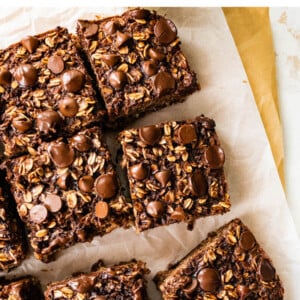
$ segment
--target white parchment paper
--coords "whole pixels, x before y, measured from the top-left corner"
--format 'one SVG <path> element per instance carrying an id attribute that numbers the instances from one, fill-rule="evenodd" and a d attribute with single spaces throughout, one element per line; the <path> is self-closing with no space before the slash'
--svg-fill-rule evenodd
<path id="1" fill-rule="evenodd" d="M 231 212 L 224 215 L 204 218 L 197 221 L 193 231 L 187 231 L 184 223 L 153 229 L 138 235 L 133 229 L 127 230 L 118 229 L 102 238 L 95 238 L 91 243 L 79 244 L 61 252 L 55 262 L 47 264 L 37 261 L 31 256 L 26 259 L 21 266 L 8 275 L 19 275 L 28 273 L 38 276 L 44 284 L 50 281 L 63 279 L 76 271 L 88 271 L 91 265 L 100 258 L 106 263 L 111 264 L 136 258 L 146 261 L 152 272 L 149 277 L 149 293 L 151 299 L 161 299 L 151 279 L 156 272 L 166 268 L 169 263 L 174 263 L 186 254 L 212 231 L 235 217 L 241 218 L 251 229 L 262 246 L 270 256 L 284 284 L 286 300 L 300 300 L 300 289 L 297 283 L 300 273 L 300 245 L 279 179 L 265 132 L 243 67 L 221 9 L 217 8 L 160 8 L 158 13 L 165 14 L 174 21 L 177 26 L 183 49 L 189 59 L 191 65 L 198 75 L 202 90 L 190 96 L 187 101 L 150 114 L 135 122 L 132 126 L 145 125 L 167 120 L 192 118 L 202 113 L 215 119 L 219 136 L 226 153 L 225 170 L 229 185 L 232 204 Z M 92 18 L 96 15 L 106 16 L 120 13 L 125 9 L 117 8 L 29 8 L 2 8 L 0 10 L 0 47 L 5 47 L 26 35 L 39 33 L 53 28 L 58 25 L 67 27 L 71 32 L 75 32 L 76 19 L 81 18 Z"/>

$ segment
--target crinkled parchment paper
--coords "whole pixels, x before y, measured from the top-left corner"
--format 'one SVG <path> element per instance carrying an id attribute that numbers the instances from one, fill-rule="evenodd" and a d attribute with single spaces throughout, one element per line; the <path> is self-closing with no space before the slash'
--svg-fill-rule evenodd
<path id="1" fill-rule="evenodd" d="M 69 276 L 76 271 L 87 271 L 96 260 L 102 259 L 109 264 L 116 263 L 134 258 L 144 260 L 152 271 L 149 277 L 149 291 L 151 299 L 160 299 L 151 278 L 156 272 L 166 268 L 169 263 L 174 263 L 186 254 L 212 231 L 235 217 L 241 218 L 252 230 L 260 243 L 272 258 L 286 290 L 285 299 L 290 300 L 300 299 L 300 290 L 297 283 L 300 273 L 300 246 L 272 156 L 269 144 L 242 65 L 221 9 L 217 8 L 161 8 L 158 13 L 165 14 L 176 23 L 182 42 L 182 47 L 198 76 L 202 90 L 190 96 L 186 102 L 168 107 L 158 112 L 149 114 L 136 122 L 133 126 L 150 124 L 166 120 L 193 118 L 202 113 L 214 119 L 217 125 L 217 130 L 226 153 L 225 170 L 229 185 L 232 202 L 231 212 L 224 215 L 204 218 L 197 221 L 193 231 L 187 231 L 185 224 L 179 224 L 153 229 L 138 235 L 133 229 L 127 230 L 118 229 L 102 238 L 95 238 L 91 243 L 79 244 L 61 252 L 55 262 L 45 264 L 37 261 L 31 256 L 18 268 L 8 275 L 19 275 L 29 273 L 36 275 L 42 280 L 43 284 Z M 106 16 L 122 12 L 122 8 L 24 8 L 16 9 L 2 7 L 0 11 L 0 47 L 5 47 L 26 35 L 43 32 L 58 25 L 67 27 L 70 31 L 75 32 L 76 20 L 80 18 L 92 18 L 96 15 Z"/>

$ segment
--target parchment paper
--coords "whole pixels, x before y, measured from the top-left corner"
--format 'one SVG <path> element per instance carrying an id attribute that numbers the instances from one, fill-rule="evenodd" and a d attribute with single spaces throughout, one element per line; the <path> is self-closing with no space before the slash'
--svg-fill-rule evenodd
<path id="1" fill-rule="evenodd" d="M 160 14 L 165 14 L 176 23 L 182 42 L 182 47 L 190 61 L 191 65 L 198 75 L 202 90 L 190 96 L 186 102 L 169 107 L 138 120 L 131 126 L 145 125 L 167 120 L 192 118 L 202 113 L 214 119 L 217 125 L 217 130 L 226 154 L 225 170 L 229 185 L 232 203 L 231 212 L 224 215 L 204 218 L 197 221 L 193 231 L 187 231 L 185 224 L 179 224 L 153 229 L 138 235 L 133 229 L 127 230 L 118 229 L 102 238 L 95 238 L 91 243 L 79 244 L 61 252 L 55 262 L 45 264 L 37 261 L 31 256 L 18 268 L 8 275 L 19 275 L 29 273 L 38 276 L 44 284 L 50 281 L 62 279 L 77 271 L 87 271 L 94 262 L 101 258 L 109 265 L 134 258 L 146 261 L 152 272 L 149 277 L 149 292 L 151 299 L 161 299 L 150 279 L 156 272 L 166 268 L 169 263 L 174 263 L 186 254 L 212 231 L 235 217 L 239 217 L 250 227 L 260 243 L 272 259 L 285 287 L 285 300 L 300 299 L 298 280 L 300 273 L 300 246 L 273 159 L 268 141 L 241 62 L 221 9 L 217 8 L 163 8 L 158 10 Z M 91 18 L 95 15 L 109 15 L 121 12 L 124 9 L 93 8 L 73 8 L 65 9 L 48 8 L 0 9 L 0 46 L 5 47 L 26 35 L 42 32 L 58 25 L 65 26 L 71 31 L 75 31 L 76 18 Z"/>

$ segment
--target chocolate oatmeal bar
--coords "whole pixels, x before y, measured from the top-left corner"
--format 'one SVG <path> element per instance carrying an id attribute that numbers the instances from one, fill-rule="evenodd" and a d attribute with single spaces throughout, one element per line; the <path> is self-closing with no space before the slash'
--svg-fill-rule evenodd
<path id="1" fill-rule="evenodd" d="M 80 132 L 71 138 L 60 138 L 49 143 L 42 143 L 36 152 L 6 161 L 2 164 L 6 168 L 8 182 L 12 182 L 11 189 L 15 198 L 19 215 L 26 224 L 30 241 L 35 257 L 47 263 L 54 258 L 54 254 L 59 250 L 70 246 L 78 242 L 90 241 L 96 235 L 103 235 L 118 227 L 128 227 L 131 223 L 131 205 L 121 193 L 116 173 L 111 161 L 110 155 L 103 141 L 101 129 L 95 127 Z"/>
<path id="2" fill-rule="evenodd" d="M 34 36 L 27 36 L 20 42 L 0 51 L 0 138 L 5 148 L 5 156 L 15 156 L 30 151 L 31 147 L 35 148 L 41 141 L 47 141 L 62 136 L 69 136 L 85 127 L 101 122 L 104 112 L 101 108 L 92 85 L 92 81 L 79 55 L 79 46 L 78 39 L 64 28 L 57 27 L 56 29 Z"/>
<path id="3" fill-rule="evenodd" d="M 150 271 L 146 268 L 146 264 L 140 261 L 134 261 L 126 263 L 122 263 L 118 265 L 110 267 L 106 267 L 102 265 L 93 268 L 93 272 L 87 274 L 83 274 L 58 282 L 54 282 L 48 285 L 45 294 L 45 300 L 64 299 L 79 299 L 83 300 L 94 299 L 102 300 L 107 299 L 124 299 L 147 300 L 148 298 L 146 290 L 146 281 L 143 276 Z"/>
<path id="4" fill-rule="evenodd" d="M 196 218 L 228 212 L 230 208 L 230 202 L 223 167 L 225 155 L 215 130 L 215 121 L 202 115 L 193 120 L 181 121 L 174 121 L 122 131 L 119 136 L 123 151 L 123 166 L 127 168 L 127 173 L 136 221 L 136 227 L 139 232 L 153 227 L 184 221 L 192 227 Z"/>
<path id="5" fill-rule="evenodd" d="M 22 229 L 21 223 L 18 217 L 13 200 L 11 196 L 6 190 L 3 183 L 3 177 L 0 173 L 0 179 L 1 183 L 0 190 L 0 271 L 7 271 L 18 266 L 26 256 L 27 248 L 25 237 L 25 235 Z"/>
<path id="6" fill-rule="evenodd" d="M 269 257 L 260 246 L 248 227 L 242 223 L 240 219 L 235 219 L 213 233 L 209 234 L 208 238 L 202 242 L 184 258 L 168 270 L 160 272 L 156 275 L 155 280 L 164 300 L 171 299 L 248 299 L 277 300 L 283 299 L 284 290 L 281 282 Z"/>
<path id="7" fill-rule="evenodd" d="M 187 59 L 180 48 L 180 42 L 175 24 L 171 20 L 145 9 L 132 9 L 121 15 L 98 20 L 78 20 L 77 31 L 86 55 L 94 71 L 108 114 L 111 124 L 114 126 L 133 117 L 137 117 L 144 112 L 157 109 L 175 102 L 183 101 L 187 96 L 199 89 L 195 73 L 191 70 Z"/>
<path id="8" fill-rule="evenodd" d="M 24 277 L 18 278 L 11 280 L 7 280 L 4 278 L 0 278 L 0 299 L 3 300 L 39 300 L 44 299 L 41 289 L 40 283 L 35 277 L 31 276 Z"/>

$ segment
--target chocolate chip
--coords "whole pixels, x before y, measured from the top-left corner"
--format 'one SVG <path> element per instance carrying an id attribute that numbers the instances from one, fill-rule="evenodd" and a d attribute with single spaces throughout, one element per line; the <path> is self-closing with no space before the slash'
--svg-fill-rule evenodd
<path id="1" fill-rule="evenodd" d="M 28 36 L 21 40 L 21 41 L 22 46 L 28 51 L 30 52 L 28 53 L 33 53 L 35 51 L 39 44 L 39 40 L 35 37 L 31 36 Z"/>
<path id="2" fill-rule="evenodd" d="M 73 148 L 69 145 L 61 141 L 57 142 L 52 142 L 49 147 L 48 150 L 49 155 L 51 159 L 56 166 L 60 168 L 64 168 L 70 166 L 73 162 L 75 157 L 75 153 Z"/>
<path id="3" fill-rule="evenodd" d="M 154 61 L 148 60 L 150 61 L 144 61 L 142 64 L 142 68 L 145 74 L 149 76 L 151 76 L 157 73 L 157 69 L 158 70 L 157 66 Z"/>
<path id="4" fill-rule="evenodd" d="M 76 115 L 79 109 L 79 106 L 74 98 L 67 96 L 65 98 L 60 100 L 58 105 L 59 109 L 62 114 L 63 115 L 67 117 L 72 117 Z"/>
<path id="5" fill-rule="evenodd" d="M 238 285 L 237 287 L 237 291 L 240 297 L 240 300 L 245 300 L 250 293 L 250 289 L 246 286 L 242 285 Z"/>
<path id="6" fill-rule="evenodd" d="M 66 185 L 68 185 L 69 173 L 67 172 L 62 174 L 57 178 L 56 183 L 61 189 L 66 190 L 68 186 Z"/>
<path id="7" fill-rule="evenodd" d="M 175 81 L 173 77 L 170 73 L 163 71 L 161 71 L 155 76 L 154 81 L 154 88 L 158 96 L 163 96 L 166 94 L 171 90 L 175 88 Z"/>
<path id="8" fill-rule="evenodd" d="M 109 35 L 113 34 L 119 29 L 120 25 L 114 21 L 109 21 L 103 26 L 103 30 L 106 35 Z"/>
<path id="9" fill-rule="evenodd" d="M 160 128 L 154 125 L 150 126 L 146 126 L 139 129 L 139 136 L 142 141 L 146 144 L 149 145 L 153 145 L 157 143 L 158 143 L 161 138 L 162 134 L 162 132 Z"/>
<path id="10" fill-rule="evenodd" d="M 40 112 L 37 116 L 36 125 L 39 131 L 45 134 L 49 134 L 51 132 L 56 132 L 56 130 L 61 123 L 62 122 L 61 118 L 57 112 L 52 110 L 45 110 L 47 111 Z"/>
<path id="11" fill-rule="evenodd" d="M 132 18 L 139 19 L 146 19 L 144 20 L 148 19 L 149 15 L 150 15 L 150 11 L 145 9 L 133 9 L 128 12 L 128 15 L 132 17 Z"/>
<path id="12" fill-rule="evenodd" d="M 184 292 L 189 295 L 189 294 L 193 293 L 196 288 L 197 288 L 198 284 L 198 282 L 196 278 L 193 278 L 191 282 L 189 282 L 187 286 L 183 289 Z"/>
<path id="13" fill-rule="evenodd" d="M 4 87 L 6 87 L 10 86 L 12 79 L 12 75 L 8 70 L 2 69 L 4 70 L 0 70 L 0 85 Z"/>
<path id="14" fill-rule="evenodd" d="M 24 87 L 31 87 L 35 85 L 37 81 L 38 77 L 38 72 L 36 68 L 29 64 L 21 64 L 16 70 L 16 71 L 14 75 L 19 84 Z"/>
<path id="15" fill-rule="evenodd" d="M 194 125 L 192 124 L 185 124 L 181 126 L 180 126 L 177 132 L 178 139 L 180 143 L 185 145 L 188 144 L 193 143 L 191 142 L 197 141 L 197 136 Z"/>
<path id="16" fill-rule="evenodd" d="M 82 177 L 79 180 L 78 185 L 81 191 L 86 192 L 91 192 L 93 188 L 94 184 L 94 180 L 92 176 L 87 175 Z"/>
<path id="17" fill-rule="evenodd" d="M 148 177 L 149 172 L 148 168 L 143 165 L 143 163 L 139 163 L 139 164 L 134 165 L 129 168 L 129 172 L 132 177 L 137 180 L 142 180 Z"/>
<path id="18" fill-rule="evenodd" d="M 81 152 L 85 152 L 90 150 L 93 144 L 91 139 L 87 136 L 83 134 L 78 134 L 71 139 L 73 145 L 77 150 Z"/>
<path id="19" fill-rule="evenodd" d="M 58 195 L 54 194 L 47 194 L 47 195 L 44 201 L 45 206 L 47 207 L 49 211 L 53 212 L 57 212 L 61 209 L 62 205 L 62 203 L 61 199 Z"/>
<path id="20" fill-rule="evenodd" d="M 269 260 L 265 259 L 262 259 L 258 267 L 258 271 L 260 276 L 262 280 L 268 282 L 273 280 L 275 275 L 275 270 L 271 264 L 270 264 Z"/>
<path id="21" fill-rule="evenodd" d="M 130 38 L 131 40 L 131 36 L 129 34 L 120 32 L 121 31 L 117 31 L 115 43 L 116 47 L 119 48 L 125 44 Z"/>
<path id="22" fill-rule="evenodd" d="M 223 150 L 220 146 L 214 145 L 210 145 L 212 146 L 207 147 L 204 153 L 204 159 L 207 165 L 212 169 L 217 169 L 222 168 L 223 164 L 224 166 L 225 158 L 225 154 Z"/>
<path id="23" fill-rule="evenodd" d="M 20 132 L 25 132 L 29 130 L 32 126 L 32 121 L 30 119 L 26 119 L 14 118 L 12 122 L 13 127 Z"/>
<path id="24" fill-rule="evenodd" d="M 84 29 L 84 36 L 88 38 L 93 36 L 97 34 L 98 32 L 98 25 L 94 23 L 86 23 Z"/>
<path id="25" fill-rule="evenodd" d="M 158 172 L 157 171 L 154 176 L 156 180 L 160 183 L 162 187 L 165 187 L 167 184 L 170 178 L 171 172 L 170 170 L 163 170 Z"/>
<path id="26" fill-rule="evenodd" d="M 97 203 L 95 207 L 95 213 L 96 217 L 100 218 L 102 219 L 107 217 L 109 212 L 109 208 L 108 204 L 104 201 L 101 201 L 97 202 Z"/>
<path id="27" fill-rule="evenodd" d="M 159 217 L 163 214 L 164 210 L 164 206 L 162 202 L 158 201 L 153 201 L 149 202 L 146 208 L 147 213 L 151 216 L 155 218 Z"/>
<path id="28" fill-rule="evenodd" d="M 30 217 L 31 221 L 37 224 L 41 224 L 42 223 L 47 219 L 48 213 L 48 212 L 45 206 L 40 204 L 33 206 L 30 210 Z"/>
<path id="29" fill-rule="evenodd" d="M 202 289 L 207 292 L 216 292 L 220 284 L 220 280 L 218 272 L 215 269 L 211 268 L 203 268 L 199 273 L 197 277 L 199 284 Z"/>
<path id="30" fill-rule="evenodd" d="M 120 62 L 121 58 L 119 55 L 113 54 L 103 54 L 101 57 L 102 61 L 108 65 L 109 67 L 113 67 L 115 65 L 119 62 Z"/>
<path id="31" fill-rule="evenodd" d="M 64 61 L 61 56 L 56 55 L 52 55 L 48 60 L 47 67 L 55 74 L 60 74 L 64 69 Z"/>
<path id="32" fill-rule="evenodd" d="M 189 178 L 189 188 L 192 194 L 193 195 L 199 197 L 203 196 L 207 194 L 208 186 L 206 178 L 200 170 L 195 170 Z"/>
<path id="33" fill-rule="evenodd" d="M 171 219 L 175 220 L 181 222 L 179 221 L 184 221 L 185 219 L 185 214 L 183 209 L 181 208 L 183 207 L 177 207 L 172 213 L 171 215 Z"/>
<path id="34" fill-rule="evenodd" d="M 253 248 L 254 247 L 256 242 L 254 237 L 252 233 L 249 231 L 244 231 L 241 235 L 240 237 L 239 244 L 241 248 L 247 251 Z"/>
<path id="35" fill-rule="evenodd" d="M 111 173 L 107 173 L 109 174 L 104 174 L 100 176 L 96 179 L 95 184 L 96 191 L 99 195 L 105 199 L 113 197 L 116 194 L 117 190 L 117 181 L 115 175 Z"/>
<path id="36" fill-rule="evenodd" d="M 157 60 L 160 61 L 164 59 L 165 58 L 165 54 L 157 49 L 151 48 L 149 50 L 149 55 L 153 60 Z"/>
<path id="37" fill-rule="evenodd" d="M 81 71 L 77 70 L 71 70 L 64 72 L 64 74 L 62 75 L 62 79 L 63 85 L 65 90 L 69 92 L 76 92 L 80 91 L 83 87 L 85 82 L 85 76 Z"/>
<path id="38" fill-rule="evenodd" d="M 125 73 L 122 71 L 112 71 L 110 74 L 108 79 L 111 86 L 115 88 L 116 90 L 120 90 L 124 86 L 127 81 L 127 77 Z"/>
<path id="39" fill-rule="evenodd" d="M 175 40 L 177 36 L 177 30 L 175 25 L 171 20 L 163 18 L 160 18 L 156 23 L 154 27 L 154 33 L 159 43 L 166 44 L 168 44 Z"/>

